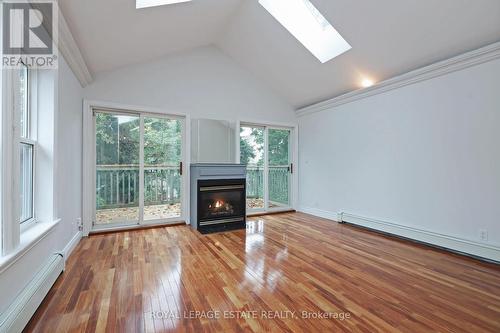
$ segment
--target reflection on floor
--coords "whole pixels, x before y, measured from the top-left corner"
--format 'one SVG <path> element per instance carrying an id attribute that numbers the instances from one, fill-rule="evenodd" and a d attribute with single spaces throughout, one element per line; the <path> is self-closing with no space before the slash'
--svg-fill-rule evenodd
<path id="1" fill-rule="evenodd" d="M 246 230 L 202 235 L 188 226 L 168 227 L 92 236 L 81 241 L 67 262 L 66 269 L 38 310 L 25 332 L 284 332 L 500 332 L 500 266 L 479 261 L 300 213 L 288 213 L 249 219 Z"/>
<path id="2" fill-rule="evenodd" d="M 255 209 L 264 208 L 264 199 L 260 198 L 247 198 L 247 208 L 250 209 Z M 286 207 L 288 206 L 286 205 L 275 202 L 270 201 L 269 204 L 269 208 Z"/>
<path id="3" fill-rule="evenodd" d="M 125 208 L 118 208 L 97 210 L 96 215 L 96 224 L 102 225 L 105 224 L 117 223 L 127 221 L 137 221 L 139 214 L 139 207 L 129 207 Z M 144 219 L 147 220 L 163 219 L 179 217 L 181 214 L 181 209 L 180 203 L 175 204 L 144 206 Z"/>

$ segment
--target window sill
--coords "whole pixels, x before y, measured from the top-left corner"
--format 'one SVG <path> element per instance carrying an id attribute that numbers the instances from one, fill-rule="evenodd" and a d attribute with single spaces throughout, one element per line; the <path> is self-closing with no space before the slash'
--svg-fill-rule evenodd
<path id="1" fill-rule="evenodd" d="M 0 256 L 0 274 L 1 274 L 16 262 L 20 259 L 31 249 L 38 243 L 54 230 L 55 226 L 60 222 L 60 219 L 50 222 L 40 222 L 35 224 L 31 226 L 21 233 L 20 238 L 20 243 L 16 249 L 11 253 L 4 256 Z"/>
<path id="2" fill-rule="evenodd" d="M 37 226 L 37 225 L 41 222 L 34 218 L 32 218 L 28 220 L 22 223 L 21 222 L 20 228 L 21 238 L 23 234 L 33 227 Z"/>

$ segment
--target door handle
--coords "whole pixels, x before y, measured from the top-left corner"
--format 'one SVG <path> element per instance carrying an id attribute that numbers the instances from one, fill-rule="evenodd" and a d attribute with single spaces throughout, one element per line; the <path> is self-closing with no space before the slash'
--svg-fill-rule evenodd
<path id="1" fill-rule="evenodd" d="M 290 173 L 293 174 L 293 163 L 291 163 L 289 169 Z"/>
<path id="2" fill-rule="evenodd" d="M 183 162 L 179 162 L 179 172 L 182 177 L 183 174 Z"/>

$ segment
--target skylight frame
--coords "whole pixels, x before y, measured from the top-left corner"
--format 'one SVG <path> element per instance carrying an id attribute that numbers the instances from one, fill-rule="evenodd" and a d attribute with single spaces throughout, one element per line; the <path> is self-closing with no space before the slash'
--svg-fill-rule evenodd
<path id="1" fill-rule="evenodd" d="M 259 0 L 259 3 L 288 31 L 322 63 L 326 63 L 353 48 L 340 34 L 309 0 Z"/>
<path id="2" fill-rule="evenodd" d="M 191 0 L 136 0 L 136 9 L 140 9 L 154 7 L 166 5 L 188 2 L 193 1 Z"/>

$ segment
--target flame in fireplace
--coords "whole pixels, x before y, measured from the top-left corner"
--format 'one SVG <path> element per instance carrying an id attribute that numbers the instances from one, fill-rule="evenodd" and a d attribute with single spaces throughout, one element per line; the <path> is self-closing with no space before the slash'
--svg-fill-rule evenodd
<path id="1" fill-rule="evenodd" d="M 210 204 L 208 207 L 211 209 L 212 208 L 219 208 L 223 207 L 224 203 L 223 201 L 217 200 L 214 205 Z"/>
<path id="2" fill-rule="evenodd" d="M 206 214 L 211 217 L 221 217 L 228 216 L 234 214 L 235 209 L 230 203 L 220 199 L 215 199 L 208 204 L 208 209 Z"/>

